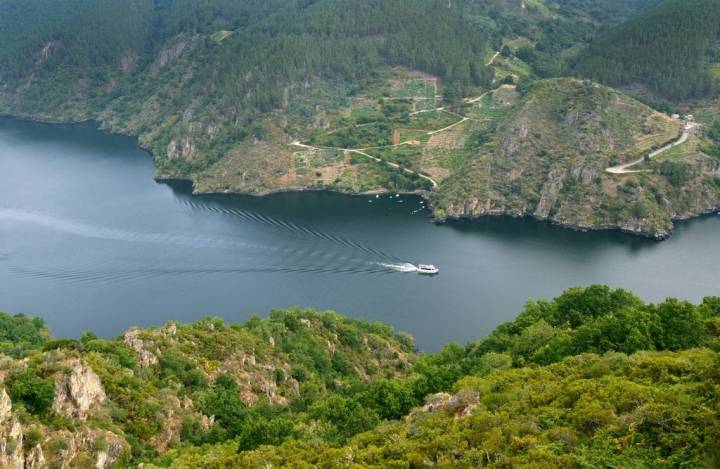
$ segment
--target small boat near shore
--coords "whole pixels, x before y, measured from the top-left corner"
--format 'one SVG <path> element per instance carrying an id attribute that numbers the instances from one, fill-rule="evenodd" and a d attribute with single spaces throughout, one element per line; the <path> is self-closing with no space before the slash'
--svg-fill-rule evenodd
<path id="1" fill-rule="evenodd" d="M 416 266 L 418 274 L 425 275 L 435 275 L 439 273 L 439 269 L 436 266 L 432 265 L 422 264 L 420 264 Z"/>

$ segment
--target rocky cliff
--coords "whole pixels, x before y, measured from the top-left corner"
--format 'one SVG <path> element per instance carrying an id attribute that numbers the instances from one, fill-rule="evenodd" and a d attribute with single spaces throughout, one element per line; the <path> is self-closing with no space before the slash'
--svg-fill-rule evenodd
<path id="1" fill-rule="evenodd" d="M 668 154 L 633 167 L 627 174 L 611 174 L 606 170 L 615 165 L 641 159 L 656 149 L 679 138 L 683 127 L 682 122 L 657 112 L 619 92 L 599 85 L 572 79 L 556 79 L 537 82 L 498 123 L 493 136 L 465 160 L 462 170 L 452 175 L 431 197 L 438 218 L 471 218 L 488 215 L 508 215 L 518 217 L 531 217 L 582 230 L 613 229 L 660 239 L 668 236 L 673 228 L 673 222 L 717 210 L 720 206 L 720 161 L 699 151 L 696 135 Z"/>
<path id="2" fill-rule="evenodd" d="M 245 325 L 229 325 L 218 319 L 207 319 L 194 324 L 167 323 L 164 327 L 147 329 L 131 328 L 116 340 L 104 340 L 88 334 L 80 340 L 47 340 L 41 350 L 26 352 L 26 358 L 0 358 L 0 468 L 98 468 L 121 467 L 132 459 L 151 459 L 171 451 L 184 441 L 212 441 L 232 429 L 226 407 L 231 406 L 233 419 L 248 420 L 254 411 L 283 413 L 318 399 L 330 392 L 378 379 L 406 375 L 415 352 L 412 340 L 383 326 L 347 319 L 332 313 L 318 314 L 311 311 L 275 311 L 269 320 L 254 319 Z"/>

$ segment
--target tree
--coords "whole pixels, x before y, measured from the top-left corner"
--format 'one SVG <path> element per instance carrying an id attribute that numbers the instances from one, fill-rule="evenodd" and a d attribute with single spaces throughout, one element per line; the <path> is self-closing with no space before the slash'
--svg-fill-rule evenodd
<path id="1" fill-rule="evenodd" d="M 33 368 L 29 368 L 24 370 L 14 373 L 7 379 L 6 384 L 10 398 L 13 402 L 22 403 L 30 413 L 41 416 L 47 414 L 53 402 L 55 388 L 53 378 L 41 378 L 38 374 L 37 370 Z"/>

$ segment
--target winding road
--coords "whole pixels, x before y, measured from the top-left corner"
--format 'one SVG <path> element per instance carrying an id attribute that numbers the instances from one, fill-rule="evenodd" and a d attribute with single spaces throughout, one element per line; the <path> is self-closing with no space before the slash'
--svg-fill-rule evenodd
<path id="1" fill-rule="evenodd" d="M 487 64 L 486 62 L 486 66 L 489 66 L 493 64 L 496 59 L 500 54 L 502 52 L 498 51 L 493 55 L 493 56 Z"/>
<path id="2" fill-rule="evenodd" d="M 341 151 L 349 153 L 354 153 L 365 157 L 375 162 L 387 164 L 389 166 L 409 174 L 414 174 L 423 179 L 429 181 L 434 188 L 438 186 L 438 183 L 430 177 L 416 171 L 401 166 L 396 163 L 376 157 L 364 152 L 363 149 L 335 148 L 337 147 L 316 147 L 304 144 L 298 141 L 293 141 L 291 145 L 309 150 L 332 150 Z M 407 142 L 403 142 L 397 145 L 409 144 Z M 377 148 L 384 148 L 382 147 L 374 147 Z"/>
<path id="3" fill-rule="evenodd" d="M 309 150 L 331 150 L 357 154 L 379 163 L 384 163 L 391 167 L 402 171 L 408 174 L 414 174 L 421 178 L 430 182 L 433 188 L 438 187 L 438 183 L 431 177 L 403 166 L 396 163 L 379 158 L 366 153 L 366 150 L 373 149 L 379 149 L 412 144 L 409 140 L 392 145 L 355 149 L 331 147 L 317 147 L 301 143 L 300 141 L 294 140 L 290 145 Z M 426 132 L 426 135 L 432 136 L 449 130 L 471 119 L 471 118 L 450 112 L 443 107 L 439 107 L 433 109 L 423 110 L 410 113 L 411 116 L 427 112 L 440 111 L 455 115 L 460 118 L 457 122 L 443 128 Z M 496 90 L 492 89 L 475 98 L 466 98 L 465 103 L 474 103 L 480 100 L 489 93 Z M 491 66 L 500 54 L 501 52 L 497 51 L 485 66 Z M 412 98 L 415 99 L 442 99 L 442 95 L 438 95 L 433 98 Z M 406 98 L 384 98 L 387 99 L 408 99 Z"/>
<path id="4" fill-rule="evenodd" d="M 617 175 L 638 173 L 647 172 L 651 172 L 653 171 L 648 169 L 644 170 L 631 170 L 630 168 L 643 162 L 647 158 L 650 160 L 667 151 L 686 142 L 688 139 L 691 132 L 698 127 L 698 124 L 694 122 L 686 122 L 681 136 L 675 141 L 659 149 L 654 151 L 645 157 L 636 160 L 631 162 L 616 166 L 606 168 L 606 172 Z"/>

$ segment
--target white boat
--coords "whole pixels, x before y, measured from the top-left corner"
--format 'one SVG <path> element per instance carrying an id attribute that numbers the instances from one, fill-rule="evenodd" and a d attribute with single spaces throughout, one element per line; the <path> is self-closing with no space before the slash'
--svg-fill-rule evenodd
<path id="1" fill-rule="evenodd" d="M 417 271 L 419 274 L 426 275 L 434 275 L 439 273 L 439 269 L 436 266 L 432 265 L 419 264 L 418 266 L 417 264 Z"/>

